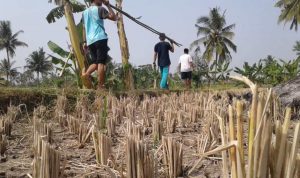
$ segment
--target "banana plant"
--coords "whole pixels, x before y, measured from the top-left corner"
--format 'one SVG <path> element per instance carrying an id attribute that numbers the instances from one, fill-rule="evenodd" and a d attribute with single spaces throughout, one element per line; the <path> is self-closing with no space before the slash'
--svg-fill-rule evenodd
<path id="1" fill-rule="evenodd" d="M 269 56 L 265 59 L 260 60 L 260 62 L 263 62 L 263 74 L 264 82 L 269 84 L 276 85 L 280 83 L 284 80 L 284 69 L 278 61 L 274 57 L 270 56 Z"/>
<path id="2" fill-rule="evenodd" d="M 224 60 L 226 61 L 220 62 L 218 63 L 216 68 L 217 76 L 217 81 L 221 81 L 223 82 L 229 79 L 230 73 L 233 70 L 229 68 L 230 62 L 229 60 Z"/>
<path id="3" fill-rule="evenodd" d="M 67 23 L 67 28 L 69 33 L 70 39 L 74 52 L 74 56 L 76 56 L 79 72 L 78 75 L 80 75 L 82 70 L 83 70 L 87 67 L 86 63 L 86 59 L 81 48 L 81 38 L 79 35 L 78 29 L 75 23 L 73 13 L 81 12 L 85 10 L 86 7 L 87 6 L 75 0 L 49 0 L 50 3 L 53 2 L 59 7 L 57 7 L 50 11 L 46 18 L 49 23 L 52 23 L 61 18 L 65 16 Z M 89 89 L 92 88 L 92 82 L 89 77 L 82 77 L 82 82 L 84 87 Z"/>
<path id="4" fill-rule="evenodd" d="M 55 43 L 51 41 L 49 41 L 48 44 L 49 49 L 54 53 L 61 57 L 56 57 L 52 55 L 50 55 L 52 63 L 55 65 L 56 65 L 56 70 L 59 71 L 59 78 L 60 76 L 61 78 L 65 71 L 72 71 L 72 72 L 75 76 L 77 80 L 77 84 L 80 88 L 82 85 L 82 81 L 80 76 L 80 72 L 78 68 L 76 60 L 73 51 L 69 52 L 65 50 Z"/>
<path id="5" fill-rule="evenodd" d="M 249 65 L 249 64 L 250 63 L 246 62 L 244 63 L 242 68 L 235 67 L 234 72 L 241 75 L 246 77 L 250 79 L 252 81 L 257 82 L 261 82 L 261 76 L 263 68 L 263 67 L 262 63 L 254 63 L 253 65 Z"/>
<path id="6" fill-rule="evenodd" d="M 284 72 L 284 80 L 287 81 L 287 80 L 295 78 L 299 73 L 300 71 L 299 65 L 300 61 L 300 58 L 299 58 L 295 60 L 291 60 L 287 62 L 282 60 L 281 60 Z"/>

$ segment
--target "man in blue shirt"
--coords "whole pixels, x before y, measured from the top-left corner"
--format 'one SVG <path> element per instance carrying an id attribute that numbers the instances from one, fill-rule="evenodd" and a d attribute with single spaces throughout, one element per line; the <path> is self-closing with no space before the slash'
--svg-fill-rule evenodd
<path id="1" fill-rule="evenodd" d="M 109 0 L 91 0 L 92 3 L 90 7 L 83 12 L 83 22 L 84 26 L 83 30 L 84 46 L 85 52 L 88 48 L 92 59 L 91 64 L 87 70 L 82 70 L 82 76 L 85 77 L 90 76 L 94 71 L 98 70 L 98 88 L 104 88 L 105 78 L 106 60 L 107 62 L 109 48 L 107 44 L 108 42 L 108 37 L 105 31 L 104 24 L 104 19 L 108 19 L 113 21 L 117 21 L 117 16 L 109 4 Z M 101 5 L 103 4 L 107 7 L 108 11 Z"/>
<path id="2" fill-rule="evenodd" d="M 158 59 L 158 65 L 160 68 L 161 73 L 161 77 L 160 88 L 163 89 L 168 89 L 168 82 L 169 68 L 171 64 L 169 53 L 170 50 L 173 54 L 174 52 L 174 45 L 172 41 L 171 42 L 170 40 L 171 44 L 165 41 L 166 39 L 166 35 L 163 33 L 162 32 L 159 36 L 160 42 L 155 45 L 154 50 L 154 60 L 153 64 L 155 67 L 156 63 L 156 59 Z"/>

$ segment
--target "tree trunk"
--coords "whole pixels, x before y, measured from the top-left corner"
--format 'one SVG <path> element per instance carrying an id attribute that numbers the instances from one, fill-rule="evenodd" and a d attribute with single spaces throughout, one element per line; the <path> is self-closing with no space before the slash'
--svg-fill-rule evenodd
<path id="1" fill-rule="evenodd" d="M 124 72 L 124 80 L 125 88 L 128 90 L 132 90 L 136 87 L 134 87 L 134 82 L 132 68 L 129 62 L 129 55 L 130 57 L 128 43 L 124 27 L 124 23 L 122 14 L 118 13 L 119 21 L 118 19 L 117 25 L 119 38 L 121 53 L 122 57 L 122 61 Z M 122 9 L 122 4 L 123 0 L 117 0 L 116 2 L 116 6 L 121 9 Z"/>
<path id="2" fill-rule="evenodd" d="M 10 64 L 9 52 L 7 48 L 6 49 L 7 55 L 7 60 L 9 66 Z M 8 69 L 7 74 L 7 82 L 10 82 L 10 69 Z"/>
<path id="3" fill-rule="evenodd" d="M 213 79 L 215 84 L 216 82 L 217 84 L 217 74 L 218 60 L 218 55 L 217 50 L 215 56 L 216 54 L 215 58 L 216 56 L 215 62 L 214 75 L 214 79 Z"/>
<path id="4" fill-rule="evenodd" d="M 39 72 L 37 72 L 37 78 L 38 86 L 40 84 L 39 77 Z"/>
<path id="5" fill-rule="evenodd" d="M 70 2 L 66 1 L 65 1 L 64 8 L 65 12 L 65 16 L 67 23 L 70 39 L 75 56 L 75 59 L 76 57 L 79 68 L 79 75 L 81 76 L 82 71 L 85 67 L 85 70 L 87 67 L 85 62 L 86 60 L 81 50 L 79 36 L 75 23 Z M 90 89 L 91 87 L 92 89 L 92 84 L 91 80 L 87 77 L 81 77 L 84 88 Z"/>

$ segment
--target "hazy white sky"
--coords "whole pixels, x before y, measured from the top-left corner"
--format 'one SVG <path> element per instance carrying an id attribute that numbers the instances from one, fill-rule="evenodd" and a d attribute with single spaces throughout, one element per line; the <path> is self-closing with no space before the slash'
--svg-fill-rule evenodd
<path id="1" fill-rule="evenodd" d="M 124 0 L 124 10 L 136 17 L 142 16 L 141 21 L 170 36 L 184 45 L 182 48 L 175 48 L 176 52 L 171 55 L 172 69 L 174 70 L 179 57 L 182 53 L 184 47 L 189 47 L 190 43 L 197 38 L 195 24 L 197 18 L 201 16 L 207 15 L 210 9 L 217 6 L 226 11 L 227 24 L 235 23 L 236 27 L 234 31 L 236 35 L 233 40 L 238 47 L 238 52 L 233 55 L 232 66 L 240 66 L 244 61 L 255 62 L 265 57 L 270 54 L 281 59 L 291 59 L 295 57 L 295 53 L 291 50 L 296 40 L 300 40 L 300 32 L 289 31 L 289 25 L 278 24 L 277 20 L 280 10 L 274 7 L 275 0 L 171 0 Z M 46 43 L 50 40 L 66 48 L 69 37 L 65 29 L 66 24 L 64 18 L 53 24 L 48 24 L 45 18 L 48 12 L 56 6 L 48 3 L 48 0 L 20 0 L 14 1 L 0 0 L 0 20 L 10 20 L 12 24 L 12 30 L 15 32 L 22 29 L 26 32 L 20 35 L 19 39 L 27 43 L 29 48 L 18 48 L 16 52 L 18 54 L 12 59 L 17 61 L 16 66 L 24 66 L 26 57 L 33 51 L 41 47 L 50 52 Z M 158 40 L 158 37 L 142 28 L 134 23 L 126 19 L 125 23 L 125 27 L 128 38 L 130 51 L 130 60 L 134 65 L 151 64 L 153 59 L 153 47 Z M 106 29 L 109 35 L 110 54 L 116 62 L 120 62 L 120 50 L 118 40 L 116 24 L 113 22 L 106 21 Z M 0 59 L 5 58 L 5 51 L 0 51 Z M 76 20 L 78 23 L 80 15 L 76 15 Z M 116 2 L 111 0 L 111 4 Z"/>

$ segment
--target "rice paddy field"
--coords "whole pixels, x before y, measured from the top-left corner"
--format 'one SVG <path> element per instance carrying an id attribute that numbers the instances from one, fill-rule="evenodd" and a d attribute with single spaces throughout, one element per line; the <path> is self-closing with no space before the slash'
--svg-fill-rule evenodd
<path id="1" fill-rule="evenodd" d="M 279 178 L 283 177 L 300 178 L 300 127 L 297 108 L 284 108 L 272 90 L 261 89 L 246 79 L 240 79 L 249 85 L 249 89 L 241 89 L 218 91 L 200 91 L 170 92 L 157 95 L 141 94 L 137 95 L 131 94 L 117 96 L 111 93 L 90 95 L 82 94 L 72 99 L 63 94 L 58 94 L 53 101 L 36 106 L 33 112 L 27 110 L 28 106 L 24 105 L 12 105 L 7 107 L 0 120 L 0 177 L 24 177 L 47 178 L 72 177 L 85 178 L 142 178 L 209 177 L 213 178 L 222 177 L 264 177 Z"/>

